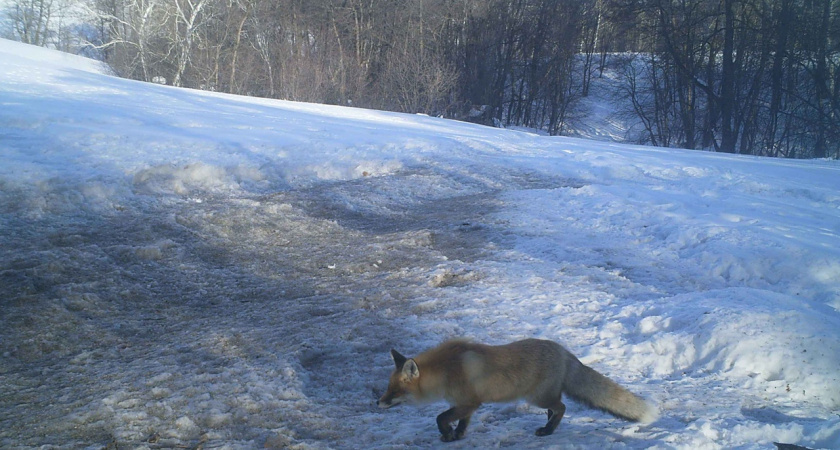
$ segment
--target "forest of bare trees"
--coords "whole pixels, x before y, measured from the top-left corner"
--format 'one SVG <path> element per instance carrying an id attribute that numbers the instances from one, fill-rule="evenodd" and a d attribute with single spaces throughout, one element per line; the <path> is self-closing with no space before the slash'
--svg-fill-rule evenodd
<path id="1" fill-rule="evenodd" d="M 628 95 L 638 116 L 644 121 L 649 143 L 656 145 L 711 149 L 724 152 L 789 157 L 838 157 L 840 138 L 840 2 L 833 0 L 725 0 L 717 1 L 619 0 L 622 4 L 612 13 L 636 16 L 630 33 L 639 37 L 631 48 L 640 62 L 623 66 Z"/>
<path id="2" fill-rule="evenodd" d="M 524 126 L 562 135 L 579 99 L 588 95 L 591 82 L 607 64 L 622 75 L 620 99 L 645 131 L 634 140 L 653 145 L 783 157 L 840 157 L 840 0 L 12 0 L 3 13 L 3 36 L 26 42 L 103 58 L 121 77 L 236 94 L 430 114 L 500 126 Z"/>

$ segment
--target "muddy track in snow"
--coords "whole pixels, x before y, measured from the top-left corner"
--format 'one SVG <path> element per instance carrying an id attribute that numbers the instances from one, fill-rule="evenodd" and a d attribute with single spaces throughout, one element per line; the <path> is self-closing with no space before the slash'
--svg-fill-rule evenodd
<path id="1" fill-rule="evenodd" d="M 116 211 L 82 211 L 64 208 L 31 220 L 7 214 L 2 277 L 7 296 L 2 307 L 4 356 L 0 370 L 0 409 L 5 417 L 0 428 L 0 443 L 13 442 L 22 445 L 139 445 L 151 436 L 174 445 L 194 444 L 201 441 L 280 446 L 297 442 L 341 447 L 341 437 L 352 433 L 353 425 L 342 418 L 369 414 L 391 368 L 387 352 L 393 345 L 413 353 L 424 339 L 457 333 L 457 323 L 434 331 L 412 328 L 418 317 L 439 314 L 439 307 L 427 304 L 446 301 L 447 288 L 466 286 L 482 277 L 470 269 L 471 262 L 490 257 L 511 239 L 491 218 L 501 206 L 501 186 L 529 189 L 564 185 L 569 182 L 513 173 L 503 183 L 432 168 L 346 181 L 330 182 L 269 194 L 210 195 L 195 191 L 191 196 L 139 195 Z M 183 411 L 203 411 L 194 417 Z"/>
<path id="2" fill-rule="evenodd" d="M 462 195 L 442 194 L 411 205 L 394 203 L 376 213 L 360 210 L 340 198 L 364 199 L 408 182 L 397 176 L 327 184 L 257 197 L 207 197 L 165 202 L 142 202 L 106 216 L 73 211 L 33 221 L 11 220 L 3 245 L 16 250 L 5 257 L 1 275 L 9 296 L 4 299 L 2 338 L 5 350 L 0 376 L 4 380 L 0 406 L 6 418 L 0 438 L 23 445 L 137 445 L 150 436 L 174 442 L 229 441 L 258 443 L 333 442 L 348 431 L 338 417 L 369 411 L 388 371 L 387 349 L 401 342 L 402 317 L 424 313 L 412 308 L 416 299 L 460 283 L 458 271 L 448 272 L 447 267 L 466 263 L 494 250 L 493 233 L 482 220 L 497 207 L 496 190 L 472 186 Z M 206 411 L 201 417 L 187 417 L 179 409 Z"/>

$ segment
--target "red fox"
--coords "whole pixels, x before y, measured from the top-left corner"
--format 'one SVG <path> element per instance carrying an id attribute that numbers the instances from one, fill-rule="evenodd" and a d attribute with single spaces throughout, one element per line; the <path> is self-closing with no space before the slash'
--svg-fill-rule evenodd
<path id="1" fill-rule="evenodd" d="M 452 407 L 436 418 L 442 441 L 449 442 L 463 438 L 473 413 L 483 402 L 506 402 L 521 399 L 541 408 L 548 408 L 548 423 L 535 431 L 537 436 L 551 435 L 563 417 L 566 408 L 560 398 L 564 392 L 574 400 L 624 419 L 648 423 L 653 422 L 658 416 L 658 409 L 582 363 L 561 345 L 547 340 L 528 339 L 499 346 L 491 346 L 464 340 L 451 340 L 410 359 L 391 349 L 391 354 L 396 367 L 390 378 L 387 390 L 377 403 L 380 408 L 388 408 L 407 401 L 432 401 L 445 398 Z M 454 431 L 450 424 L 459 421 Z"/>

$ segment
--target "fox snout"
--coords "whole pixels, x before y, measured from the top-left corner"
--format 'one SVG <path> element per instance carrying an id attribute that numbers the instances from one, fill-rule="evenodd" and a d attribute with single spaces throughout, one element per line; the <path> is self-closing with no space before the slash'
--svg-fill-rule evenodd
<path id="1" fill-rule="evenodd" d="M 378 407 L 383 409 L 387 409 L 404 402 L 405 399 L 402 397 L 396 397 L 391 393 L 387 393 L 379 399 L 377 403 Z"/>
<path id="2" fill-rule="evenodd" d="M 377 404 L 378 407 L 384 409 L 390 408 L 390 407 L 394 405 L 392 404 L 391 399 L 388 398 L 388 393 L 385 393 L 378 399 Z"/>

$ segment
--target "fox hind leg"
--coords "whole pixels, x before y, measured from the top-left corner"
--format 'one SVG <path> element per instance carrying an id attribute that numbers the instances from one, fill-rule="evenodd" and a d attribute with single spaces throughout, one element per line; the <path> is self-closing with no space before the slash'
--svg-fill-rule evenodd
<path id="1" fill-rule="evenodd" d="M 548 409 L 547 414 L 548 420 L 546 425 L 536 430 L 536 436 L 544 436 L 551 435 L 557 427 L 565 413 L 566 408 L 564 404 L 558 401 L 556 405 Z"/>
<path id="2" fill-rule="evenodd" d="M 462 439 L 470 422 L 471 416 L 478 407 L 478 405 L 471 405 L 463 406 L 459 405 L 451 408 L 437 416 L 437 422 L 438 428 L 441 434 L 441 439 L 444 443 Z M 451 423 L 458 421 L 457 427 L 453 430 Z"/>
<path id="3" fill-rule="evenodd" d="M 471 415 L 459 420 L 458 424 L 454 431 L 454 437 L 456 441 L 463 438 L 465 434 L 467 428 L 470 422 Z"/>

